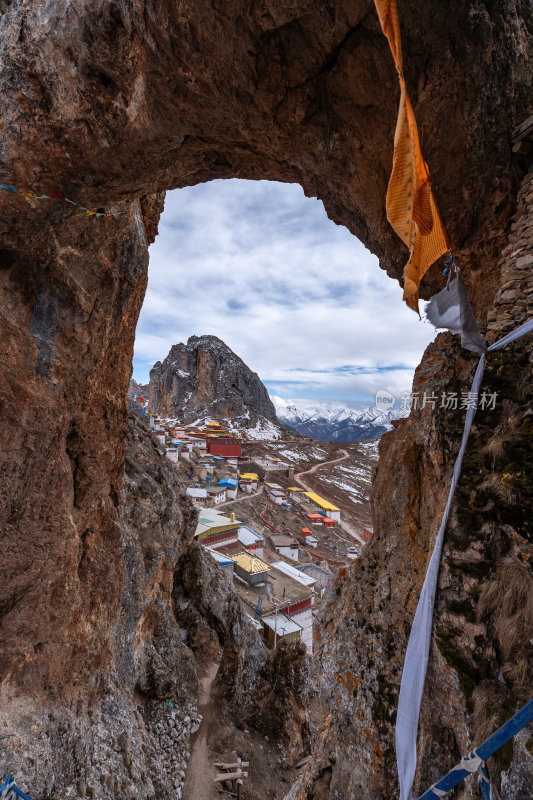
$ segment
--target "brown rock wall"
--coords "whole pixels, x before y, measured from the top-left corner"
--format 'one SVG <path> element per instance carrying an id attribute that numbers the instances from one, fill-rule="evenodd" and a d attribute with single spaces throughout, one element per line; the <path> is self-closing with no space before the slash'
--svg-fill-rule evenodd
<path id="1" fill-rule="evenodd" d="M 83 217 L 63 218 L 64 209 L 58 206 L 56 223 L 50 234 L 42 215 L 26 219 L 27 231 L 18 230 L 4 238 L 3 267 L 0 273 L 5 300 L 0 319 L 2 347 L 0 458 L 2 476 L 1 526 L 8 579 L 1 583 L 3 676 L 33 685 L 64 688 L 76 674 L 109 662 L 104 631 L 114 620 L 120 601 L 120 565 L 116 558 L 119 535 L 119 496 L 123 472 L 126 407 L 121 384 L 129 379 L 135 325 L 146 287 L 146 240 L 138 210 L 132 210 L 128 223 L 112 221 L 106 238 L 95 238 Z"/>
<path id="2" fill-rule="evenodd" d="M 0 191 L 0 475 L 0 526 L 4 564 L 0 601 L 2 715 L 10 741 L 6 765 L 24 759 L 24 775 L 43 774 L 33 786 L 43 797 L 84 795 L 130 797 L 135 788 L 146 798 L 155 762 L 139 780 L 123 759 L 128 780 L 112 781 L 115 755 L 97 780 L 99 738 L 115 719 L 117 737 L 134 722 L 130 705 L 117 709 L 112 696 L 120 674 L 108 632 L 118 626 L 128 604 L 130 568 L 121 559 L 120 494 L 123 476 L 127 394 L 135 325 L 146 285 L 147 245 L 155 234 L 164 190 L 225 176 L 300 182 L 307 194 L 321 198 L 332 220 L 345 225 L 377 253 L 390 275 L 399 276 L 406 255 L 386 223 L 384 208 L 398 91 L 393 65 L 370 0 L 241 3 L 102 0 L 21 3 L 0 1 L 0 91 L 4 100 L 0 128 L 0 179 L 23 191 L 62 192 L 90 207 L 126 212 L 120 217 L 91 219 L 60 201 L 31 201 Z M 409 0 L 400 7 L 407 77 L 438 202 L 480 320 L 484 320 L 502 283 L 496 262 L 508 228 L 521 175 L 511 155 L 510 131 L 531 112 L 531 10 L 529 1 L 418 3 Z M 415 415 L 383 442 L 383 456 L 403 466 L 395 476 L 383 468 L 376 479 L 376 538 L 357 570 L 371 569 L 368 587 L 348 574 L 339 581 L 339 612 L 354 629 L 322 650 L 323 665 L 339 678 L 325 688 L 345 747 L 330 778 L 337 796 L 391 796 L 393 782 L 389 741 L 400 658 L 427 554 L 428 537 L 457 445 L 461 425 L 429 415 Z M 472 365 L 442 340 L 427 355 L 416 379 L 422 385 L 446 388 L 468 375 Z M 515 533 L 528 485 L 512 452 L 509 457 L 517 497 L 506 502 L 506 523 Z M 445 654 L 465 681 L 464 645 L 452 635 Z M 90 763 L 95 775 L 76 789 L 78 766 Z M 458 743 L 470 718 L 450 713 Z M 106 713 L 96 710 L 92 726 L 84 710 L 106 695 Z M 525 441 L 528 428 L 524 416 L 508 443 Z M 161 608 L 147 624 L 149 630 L 164 626 L 166 614 Z M 128 636 L 117 649 L 127 661 L 135 647 Z M 515 365 L 527 379 L 527 357 L 517 350 Z M 163 690 L 154 668 L 148 685 L 159 696 Z M 60 694 L 65 702 L 56 716 L 46 716 Z M 514 276 L 499 300 L 513 300 Z M 428 285 L 441 287 L 438 267 L 434 267 Z M 32 730 L 31 716 L 38 704 L 44 711 Z M 521 684 L 515 675 L 510 700 L 518 698 Z M 478 659 L 493 664 L 480 645 Z M 383 661 L 392 665 L 383 682 Z"/>
<path id="3" fill-rule="evenodd" d="M 499 337 L 495 334 L 507 333 L 533 316 L 533 172 L 529 172 L 523 180 L 518 195 L 517 208 L 506 246 L 502 249 L 498 264 L 500 276 L 499 288 L 488 317 L 488 328 L 491 342 Z"/>
<path id="4" fill-rule="evenodd" d="M 398 277 L 406 256 L 385 220 L 384 199 L 390 168 L 398 92 L 395 70 L 371 0 L 347 0 L 334 4 L 319 2 L 223 3 L 153 0 L 143 5 L 122 0 L 94 0 L 80 7 L 63 0 L 56 3 L 5 3 L 1 23 L 2 92 L 5 100 L 1 178 L 23 190 L 64 191 L 88 205 L 126 204 L 146 194 L 220 177 L 264 178 L 300 182 L 308 194 L 321 197 L 331 218 L 345 225 L 380 256 L 389 273 Z M 422 6 L 411 1 L 400 5 L 406 76 L 418 119 L 426 159 L 431 167 L 435 191 L 454 249 L 463 257 L 476 302 L 485 308 L 496 288 L 497 273 L 487 281 L 485 266 L 498 247 L 513 207 L 519 176 L 511 158 L 510 131 L 530 113 L 531 16 L 528 0 L 502 0 L 496 4 L 454 2 L 445 6 L 435 0 Z M 14 205 L 26 209 L 26 201 L 0 198 L 9 216 Z M 475 280 L 485 270 L 485 281 Z"/>

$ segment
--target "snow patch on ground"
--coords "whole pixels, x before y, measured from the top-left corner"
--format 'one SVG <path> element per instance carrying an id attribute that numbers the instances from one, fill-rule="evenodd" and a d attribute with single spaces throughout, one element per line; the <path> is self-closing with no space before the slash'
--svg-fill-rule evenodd
<path id="1" fill-rule="evenodd" d="M 343 491 L 347 492 L 351 497 L 350 499 L 360 502 L 368 501 L 368 489 L 363 489 L 362 487 L 348 483 L 345 479 L 344 483 L 341 478 L 327 477 L 322 474 L 321 477 L 321 482 L 335 486 Z M 367 481 L 363 482 L 367 484 Z"/>
<path id="2" fill-rule="evenodd" d="M 313 447 L 309 452 L 310 456 L 318 460 L 326 460 L 328 455 L 326 451 L 319 447 Z"/>
<path id="3" fill-rule="evenodd" d="M 282 449 L 278 451 L 279 455 L 280 455 L 287 459 L 292 463 L 295 462 L 308 461 L 309 459 L 306 455 L 296 450 L 286 449 Z"/>
<path id="4" fill-rule="evenodd" d="M 269 420 L 263 417 L 260 417 L 255 426 L 247 429 L 246 432 L 247 436 L 252 439 L 268 441 L 278 440 L 282 438 L 282 432 L 280 428 Z"/>
<path id="5" fill-rule="evenodd" d="M 373 440 L 358 442 L 358 447 L 362 450 L 365 455 L 373 460 L 377 461 L 378 459 L 379 439 L 373 439 Z"/>

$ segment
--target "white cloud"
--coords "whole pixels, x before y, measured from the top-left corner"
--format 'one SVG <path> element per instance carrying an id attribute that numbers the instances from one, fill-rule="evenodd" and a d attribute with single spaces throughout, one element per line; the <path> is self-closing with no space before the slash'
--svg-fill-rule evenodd
<path id="1" fill-rule="evenodd" d="M 424 324 L 402 303 L 400 286 L 379 269 L 377 261 L 346 229 L 335 225 L 327 217 L 320 201 L 305 197 L 299 185 L 235 180 L 217 181 L 168 193 L 156 243 L 150 248 L 149 284 L 137 331 L 133 372 L 138 381 L 145 382 L 152 363 L 165 357 L 172 344 L 186 340 L 190 335 L 211 334 L 221 337 L 279 396 L 296 396 L 360 404 L 367 397 L 370 401 L 378 387 L 397 392 L 409 389 L 413 370 L 435 332 L 429 324 Z"/>

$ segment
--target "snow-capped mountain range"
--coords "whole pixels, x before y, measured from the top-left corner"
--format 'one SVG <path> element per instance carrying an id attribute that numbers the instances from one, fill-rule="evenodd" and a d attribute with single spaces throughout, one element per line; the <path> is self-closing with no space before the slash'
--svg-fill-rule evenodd
<path id="1" fill-rule="evenodd" d="M 372 405 L 364 410 L 355 410 L 344 407 L 331 409 L 321 408 L 302 408 L 297 406 L 291 401 L 275 396 L 271 396 L 280 422 L 303 435 L 323 441 L 339 443 L 345 443 L 369 439 L 381 436 L 393 427 L 391 421 L 406 416 L 408 412 L 395 410 L 381 411 Z"/>

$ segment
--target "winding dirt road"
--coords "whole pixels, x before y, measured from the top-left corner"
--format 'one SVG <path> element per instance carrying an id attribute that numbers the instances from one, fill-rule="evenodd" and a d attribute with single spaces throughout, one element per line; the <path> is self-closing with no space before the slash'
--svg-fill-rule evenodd
<path id="1" fill-rule="evenodd" d="M 326 466 L 342 462 L 349 458 L 351 456 L 344 448 L 339 451 L 345 455 L 341 456 L 341 457 L 317 464 L 308 470 L 295 474 L 294 481 L 308 492 L 314 492 L 313 488 L 311 487 L 302 480 L 302 476 L 316 473 L 317 471 Z M 362 535 L 344 521 L 340 521 L 339 524 L 341 528 L 353 538 L 363 545 L 366 543 Z"/>

